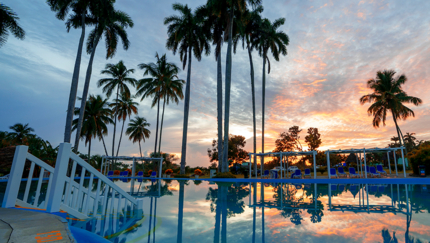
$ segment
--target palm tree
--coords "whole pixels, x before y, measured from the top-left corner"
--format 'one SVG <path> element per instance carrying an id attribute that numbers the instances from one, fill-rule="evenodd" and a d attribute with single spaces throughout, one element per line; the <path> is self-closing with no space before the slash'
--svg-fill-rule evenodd
<path id="1" fill-rule="evenodd" d="M 34 132 L 34 129 L 30 127 L 28 123 L 26 124 L 17 123 L 14 125 L 9 127 L 13 132 L 8 133 L 8 136 L 13 139 L 20 143 L 22 143 L 24 140 L 36 136 L 30 132 Z"/>
<path id="2" fill-rule="evenodd" d="M 128 135 L 130 140 L 132 140 L 133 143 L 138 142 L 139 142 L 139 148 L 141 157 L 144 157 L 142 156 L 141 145 L 141 141 L 146 139 L 150 137 L 150 130 L 146 128 L 150 126 L 150 125 L 146 120 L 145 118 L 136 116 L 135 119 L 131 119 L 127 129 L 126 131 L 126 135 Z"/>
<path id="3" fill-rule="evenodd" d="M 138 65 L 140 69 L 144 69 L 144 76 L 148 75 L 152 78 L 145 78 L 138 81 L 137 90 L 136 96 L 142 96 L 141 100 L 148 97 L 153 97 L 152 103 L 152 107 L 157 106 L 157 114 L 156 135 L 154 147 L 154 153 L 157 153 L 158 136 L 160 104 L 160 99 L 167 100 L 163 97 L 167 95 L 172 95 L 172 91 L 174 93 L 178 92 L 182 93 L 182 86 L 183 80 L 176 80 L 178 79 L 177 75 L 180 69 L 173 63 L 168 62 L 165 54 L 160 58 L 157 52 L 156 55 L 157 63 L 143 63 Z M 169 91 L 167 90 L 169 86 L 173 89 Z M 163 109 L 163 115 L 164 113 L 164 107 Z"/>
<path id="4" fill-rule="evenodd" d="M 187 81 L 186 84 L 185 97 L 184 112 L 183 133 L 181 155 L 181 167 L 180 171 L 183 175 L 185 172 L 186 149 L 187 141 L 188 123 L 190 100 L 191 69 L 192 55 L 192 52 L 199 62 L 201 59 L 201 55 L 204 49 L 207 56 L 210 52 L 210 48 L 208 42 L 209 38 L 202 27 L 202 22 L 188 6 L 177 3 L 173 5 L 173 9 L 180 12 L 180 16 L 175 15 L 166 17 L 163 24 L 168 25 L 168 39 L 166 45 L 168 49 L 173 51 L 174 54 L 179 51 L 181 61 L 183 62 L 183 70 L 188 63 Z"/>
<path id="5" fill-rule="evenodd" d="M 108 3 L 99 4 L 97 10 L 92 11 L 96 22 L 95 27 L 90 33 L 87 42 L 87 53 L 91 54 L 87 70 L 81 105 L 76 137 L 75 141 L 74 150 L 77 151 L 79 146 L 79 136 L 82 125 L 85 109 L 84 109 L 88 93 L 92 70 L 92 66 L 94 59 L 96 48 L 103 35 L 105 36 L 105 44 L 107 52 L 106 59 L 113 57 L 117 49 L 118 37 L 121 39 L 124 49 L 127 50 L 130 44 L 125 28 L 129 27 L 133 27 L 134 24 L 129 15 L 123 12 L 114 9 L 113 2 L 109 0 Z"/>
<path id="6" fill-rule="evenodd" d="M 119 99 L 114 100 L 115 103 L 111 103 L 110 106 L 112 106 L 113 113 L 115 114 L 119 121 L 123 120 L 120 137 L 117 150 L 116 156 L 118 156 L 124 127 L 127 116 L 130 120 L 130 116 L 133 114 L 137 115 L 138 111 L 137 107 L 138 103 L 133 101 L 131 97 L 126 95 L 122 93 Z"/>
<path id="7" fill-rule="evenodd" d="M 103 141 L 104 147 L 107 155 L 107 151 L 105 146 L 104 137 L 108 133 L 107 125 L 114 122 L 111 118 L 112 113 L 108 106 L 108 99 L 104 99 L 99 95 L 95 96 L 91 95 L 86 103 L 85 111 L 85 115 L 82 128 L 80 135 L 80 139 L 85 139 L 85 145 L 89 144 L 88 149 L 88 158 L 90 161 L 91 155 L 91 140 L 96 137 Z M 79 118 L 73 119 L 73 124 L 72 131 L 76 130 L 78 125 Z M 75 108 L 75 115 L 80 115 L 80 108 Z"/>
<path id="8" fill-rule="evenodd" d="M 211 12 L 215 15 L 219 15 L 222 13 L 223 16 L 228 16 L 226 20 L 226 27 L 224 31 L 224 38 L 228 40 L 227 55 L 226 62 L 225 85 L 225 103 L 224 126 L 224 144 L 228 144 L 229 133 L 230 103 L 231 83 L 232 61 L 233 27 L 234 19 L 235 15 L 235 11 L 242 13 L 246 9 L 248 4 L 254 7 L 261 4 L 261 0 L 208 0 L 207 5 Z M 223 162 L 222 171 L 224 172 L 228 171 L 228 146 L 223 146 Z"/>
<path id="9" fill-rule="evenodd" d="M 365 95 L 360 98 L 360 102 L 362 105 L 366 103 L 372 103 L 367 111 L 369 116 L 373 115 L 373 127 L 378 128 L 381 122 L 385 127 L 387 112 L 391 112 L 396 129 L 400 144 L 402 147 L 402 140 L 401 131 L 397 123 L 397 119 L 405 120 L 410 117 L 415 117 L 414 111 L 402 104 L 405 103 L 411 103 L 416 106 L 422 104 L 422 100 L 419 98 L 407 95 L 405 91 L 402 89 L 402 85 L 406 83 L 407 77 L 403 74 L 394 78 L 394 75 L 397 73 L 393 70 L 386 70 L 382 71 L 378 71 L 375 79 L 371 79 L 367 81 L 368 88 L 372 89 L 373 93 Z"/>
<path id="10" fill-rule="evenodd" d="M 234 51 L 236 51 L 236 46 L 239 40 L 242 40 L 242 47 L 245 48 L 245 43 L 248 53 L 250 64 L 251 87 L 252 99 L 253 123 L 253 153 L 256 154 L 256 143 L 257 145 L 256 136 L 256 122 L 255 99 L 255 93 L 254 70 L 252 56 L 252 39 L 257 34 L 256 32 L 261 24 L 262 20 L 261 14 L 263 11 L 263 6 L 259 6 L 252 11 L 246 10 L 244 14 L 242 24 L 240 29 L 240 33 L 234 41 Z M 257 171 L 257 163 L 254 163 L 254 171 Z"/>
<path id="11" fill-rule="evenodd" d="M 118 107 L 119 99 L 119 94 L 123 95 L 127 98 L 130 98 L 130 91 L 127 85 L 128 84 L 135 87 L 137 80 L 128 76 L 132 73 L 134 73 L 134 69 L 127 69 L 122 60 L 115 64 L 106 64 L 105 69 L 101 71 L 101 74 L 105 74 L 110 76 L 113 78 L 108 78 L 100 79 L 97 84 L 98 88 L 103 86 L 103 92 L 107 94 L 108 99 L 112 94 L 116 87 L 116 93 L 115 106 Z M 118 113 L 119 109 L 115 109 L 113 114 L 114 118 L 114 127 L 112 147 L 112 156 L 115 156 L 114 149 L 115 145 L 116 125 Z"/>
<path id="12" fill-rule="evenodd" d="M 17 21 L 19 18 L 16 13 L 13 12 L 12 9 L 1 3 L 0 4 L 0 47 L 2 47 L 6 42 L 8 38 L 10 32 L 18 39 L 23 40 L 25 37 L 25 32 L 20 26 Z"/>
<path id="13" fill-rule="evenodd" d="M 262 151 L 264 154 L 264 150 L 265 114 L 265 94 L 266 78 L 265 74 L 266 66 L 266 60 L 268 63 L 268 73 L 270 73 L 270 62 L 268 56 L 269 49 L 272 54 L 274 59 L 277 61 L 279 61 L 280 54 L 287 55 L 287 49 L 286 47 L 289 43 L 289 37 L 283 31 L 279 31 L 278 28 L 282 26 L 285 22 L 285 18 L 279 18 L 272 23 L 270 20 L 266 19 L 262 21 L 259 29 L 257 35 L 253 41 L 253 46 L 258 50 L 259 54 L 263 59 L 262 87 Z"/>
<path id="14" fill-rule="evenodd" d="M 410 152 L 416 145 L 416 137 L 413 135 L 417 135 L 415 133 L 411 133 L 407 132 L 403 137 L 403 138 L 405 145 L 408 149 Z"/>

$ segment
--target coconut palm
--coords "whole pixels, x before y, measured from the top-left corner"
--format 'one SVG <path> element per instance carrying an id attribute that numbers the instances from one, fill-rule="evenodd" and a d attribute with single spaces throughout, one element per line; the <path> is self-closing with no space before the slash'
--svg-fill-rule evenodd
<path id="1" fill-rule="evenodd" d="M 70 143 L 73 116 L 77 95 L 77 91 L 79 80 L 79 76 L 81 61 L 83 47 L 85 36 L 86 25 L 95 25 L 95 20 L 91 14 L 91 8 L 93 9 L 97 8 L 97 3 L 110 0 L 47 0 L 48 5 L 50 6 L 52 11 L 56 12 L 56 17 L 61 20 L 65 20 L 67 16 L 66 24 L 67 32 L 69 32 L 71 28 L 77 29 L 81 28 L 81 34 L 78 46 L 78 49 L 76 57 L 72 79 L 67 112 L 65 129 L 64 138 L 64 142 Z M 72 13 L 70 15 L 69 13 L 71 9 Z"/>
<path id="2" fill-rule="evenodd" d="M 0 47 L 2 47 L 6 42 L 8 38 L 10 32 L 18 39 L 23 40 L 25 37 L 25 32 L 20 26 L 17 21 L 19 20 L 19 18 L 16 13 L 12 11 L 12 9 L 1 3 L 0 4 Z"/>
<path id="3" fill-rule="evenodd" d="M 8 133 L 8 136 L 13 139 L 20 143 L 27 139 L 36 136 L 30 132 L 34 132 L 34 129 L 30 127 L 28 123 L 24 125 L 25 124 L 20 123 L 16 123 L 15 125 L 9 127 L 13 132 Z"/>
<path id="4" fill-rule="evenodd" d="M 360 98 L 360 102 L 362 105 L 366 103 L 371 103 L 371 104 L 367 111 L 369 116 L 373 116 L 373 127 L 377 128 L 382 123 L 385 127 L 387 112 L 391 112 L 396 129 L 400 144 L 402 147 L 402 138 L 401 131 L 397 123 L 397 120 L 406 120 L 407 118 L 415 116 L 414 112 L 402 103 L 411 103 L 416 106 L 422 104 L 422 100 L 416 97 L 410 96 L 401 88 L 408 80 L 404 74 L 395 77 L 396 72 L 393 70 L 385 70 L 383 71 L 378 71 L 375 79 L 371 79 L 367 81 L 368 88 L 372 89 L 373 93 L 365 95 Z"/>
<path id="5" fill-rule="evenodd" d="M 268 52 L 270 51 L 274 59 L 278 61 L 281 54 L 285 56 L 287 53 L 287 49 L 286 47 L 289 43 L 289 38 L 286 33 L 277 29 L 285 23 L 285 18 L 278 18 L 273 23 L 269 20 L 265 19 L 261 22 L 260 27 L 256 36 L 253 42 L 253 46 L 258 50 L 259 54 L 263 59 L 262 87 L 262 151 L 264 154 L 264 143 L 265 121 L 265 103 L 266 69 L 266 60 L 268 63 L 268 73 L 270 73 L 270 62 L 268 56 Z"/>
<path id="6" fill-rule="evenodd" d="M 145 78 L 138 81 L 137 90 L 136 96 L 142 96 L 141 100 L 148 97 L 152 97 L 152 107 L 157 106 L 157 114 L 156 135 L 154 147 L 154 153 L 158 152 L 157 151 L 158 137 L 159 123 L 160 101 L 165 95 L 173 93 L 178 92 L 182 93 L 182 87 L 181 83 L 184 81 L 178 79 L 177 75 L 180 69 L 173 63 L 168 62 L 165 54 L 160 57 L 157 52 L 156 55 L 157 63 L 143 63 L 138 65 L 140 69 L 144 69 L 144 76 L 148 75 L 152 78 Z M 172 90 L 168 92 L 166 87 L 168 87 L 171 86 Z"/>
<path id="7" fill-rule="evenodd" d="M 225 102 L 224 127 L 224 144 L 228 144 L 229 133 L 230 103 L 231 83 L 232 61 L 233 30 L 233 26 L 235 14 L 235 11 L 237 11 L 241 14 L 247 7 L 248 4 L 254 7 L 261 4 L 261 0 L 208 0 L 206 4 L 210 10 L 214 15 L 219 15 L 222 13 L 223 16 L 228 16 L 226 20 L 226 27 L 224 31 L 224 38 L 228 40 L 227 54 L 226 61 L 225 84 Z M 228 170 L 228 163 L 227 159 L 228 155 L 228 146 L 223 146 L 223 162 L 222 171 L 224 172 Z"/>
<path id="8" fill-rule="evenodd" d="M 141 141 L 146 139 L 150 137 L 150 131 L 147 127 L 151 126 L 150 125 L 146 120 L 145 118 L 136 116 L 135 119 L 131 119 L 127 129 L 126 131 L 126 135 L 128 135 L 130 140 L 132 140 L 133 143 L 138 142 L 139 144 L 139 148 L 141 157 L 144 157 L 142 156 L 141 145 Z"/>
<path id="9" fill-rule="evenodd" d="M 91 159 L 91 139 L 98 138 L 103 141 L 104 147 L 107 156 L 107 152 L 104 140 L 104 136 L 108 133 L 107 125 L 114 122 L 111 118 L 113 112 L 109 108 L 108 99 L 104 99 L 99 95 L 95 96 L 91 95 L 86 103 L 85 109 L 86 109 L 80 136 L 81 134 L 80 138 L 85 140 L 85 145 L 89 144 L 88 145 L 88 158 Z M 73 123 L 72 131 L 77 130 L 79 118 L 73 119 Z M 80 108 L 75 108 L 75 115 L 80 115 Z"/>
<path id="10" fill-rule="evenodd" d="M 108 99 L 116 89 L 115 107 L 118 108 L 119 98 L 120 94 L 126 98 L 130 98 L 130 90 L 128 85 L 135 87 L 137 80 L 128 76 L 133 73 L 134 73 L 134 69 L 129 69 L 125 66 L 122 60 L 115 64 L 106 64 L 105 69 L 101 71 L 101 74 L 105 74 L 110 76 L 113 78 L 108 78 L 100 79 L 97 84 L 98 88 L 103 86 L 103 92 L 107 94 Z M 112 156 L 115 156 L 114 149 L 115 145 L 116 125 L 119 109 L 115 109 L 113 114 L 114 118 L 114 126 L 112 148 Z"/>
<path id="11" fill-rule="evenodd" d="M 137 115 L 138 111 L 137 107 L 138 103 L 133 101 L 132 97 L 125 95 L 123 92 L 119 98 L 114 100 L 114 103 L 109 104 L 112 108 L 113 113 L 118 117 L 118 121 L 124 120 L 123 121 L 123 122 L 120 135 L 116 156 L 118 156 L 123 133 L 124 126 L 127 118 L 127 116 L 130 120 L 130 116 L 133 114 Z"/>
<path id="12" fill-rule="evenodd" d="M 256 143 L 257 145 L 256 136 L 256 122 L 255 99 L 255 92 L 254 71 L 252 55 L 253 46 L 252 45 L 252 40 L 257 33 L 256 33 L 258 29 L 262 22 L 261 14 L 263 11 L 263 6 L 259 6 L 251 11 L 247 9 L 243 15 L 243 21 L 241 21 L 240 30 L 239 35 L 237 35 L 234 41 L 234 51 L 236 51 L 236 47 L 239 40 L 243 41 L 242 42 L 242 48 L 247 48 L 250 64 L 251 87 L 252 99 L 253 123 L 253 153 L 256 154 Z M 257 163 L 254 163 L 254 171 L 257 171 Z"/>
<path id="13" fill-rule="evenodd" d="M 403 138 L 405 145 L 410 152 L 416 145 L 416 137 L 413 135 L 417 135 L 415 133 L 411 133 L 407 132 L 403 137 Z"/>
<path id="14" fill-rule="evenodd" d="M 118 43 L 118 39 L 121 39 L 124 49 L 127 50 L 130 44 L 127 33 L 125 30 L 128 27 L 133 27 L 134 24 L 129 15 L 121 11 L 115 10 L 112 1 L 108 1 L 108 3 L 99 4 L 97 10 L 98 11 L 92 11 L 96 22 L 95 27 L 90 33 L 87 42 L 87 53 L 90 54 L 90 58 L 87 70 L 84 88 L 82 97 L 80 113 L 77 128 L 77 137 L 75 140 L 74 150 L 77 151 L 79 144 L 79 136 L 82 125 L 85 109 L 84 109 L 89 87 L 92 71 L 92 66 L 97 46 L 103 35 L 105 38 L 105 44 L 107 52 L 106 59 L 113 57 L 116 52 Z"/>
<path id="15" fill-rule="evenodd" d="M 183 70 L 188 63 L 187 80 L 185 94 L 184 115 L 182 144 L 181 155 L 181 168 L 180 170 L 181 174 L 185 173 L 186 148 L 187 142 L 188 123 L 190 100 L 191 69 L 192 53 L 197 60 L 200 61 L 202 52 L 205 51 L 206 56 L 210 53 L 210 49 L 208 41 L 209 38 L 204 31 L 201 19 L 200 20 L 188 5 L 184 5 L 177 3 L 173 5 L 173 9 L 179 12 L 180 16 L 175 15 L 165 18 L 164 24 L 168 26 L 168 39 L 166 45 L 168 49 L 173 51 L 174 54 L 179 51 L 181 61 L 183 62 Z"/>

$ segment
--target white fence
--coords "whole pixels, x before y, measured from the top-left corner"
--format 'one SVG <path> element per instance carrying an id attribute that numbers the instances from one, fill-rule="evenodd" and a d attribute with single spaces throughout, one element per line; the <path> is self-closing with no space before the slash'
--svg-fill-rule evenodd
<path id="1" fill-rule="evenodd" d="M 106 177 L 71 151 L 71 144 L 65 143 L 61 143 L 59 149 L 55 169 L 39 159 L 28 153 L 28 146 L 17 146 L 3 202 L 2 207 L 15 207 L 15 205 L 27 207 L 46 209 L 49 212 L 58 212 L 62 209 L 76 217 L 83 219 L 91 216 L 111 214 L 129 208 L 134 212 L 128 212 L 133 214 L 142 212 L 143 202 L 141 199 L 137 200 L 113 183 L 110 179 Z M 30 160 L 31 164 L 29 173 L 24 192 L 23 197 L 19 198 L 19 192 L 23 173 L 25 166 L 26 160 Z M 35 169 L 40 170 L 36 191 L 30 191 Z M 75 174 L 80 168 L 80 177 L 75 178 Z M 44 179 L 45 170 L 49 172 L 49 177 Z M 40 201 L 42 193 L 45 199 Z M 47 181 L 46 187 L 41 186 Z M 95 189 L 92 185 L 96 185 Z"/>

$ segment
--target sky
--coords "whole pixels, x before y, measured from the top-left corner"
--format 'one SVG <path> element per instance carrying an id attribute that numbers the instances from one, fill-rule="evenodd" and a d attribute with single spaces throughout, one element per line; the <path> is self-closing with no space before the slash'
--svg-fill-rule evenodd
<path id="1" fill-rule="evenodd" d="M 300 126 L 302 144 L 308 127 L 317 127 L 321 134 L 322 144 L 320 150 L 331 149 L 385 147 L 396 133 L 392 117 L 388 115 L 386 125 L 376 129 L 372 127 L 372 118 L 367 115 L 368 104 L 360 106 L 358 98 L 372 91 L 366 87 L 366 81 L 375 77 L 377 70 L 393 69 L 399 74 L 405 74 L 409 79 L 403 87 L 408 94 L 423 99 L 423 105 L 416 107 L 408 106 L 414 110 L 415 117 L 398 123 L 403 132 L 414 132 L 419 140 L 430 140 L 430 88 L 426 79 L 430 74 L 430 26 L 430 1 L 370 0 L 366 1 L 316 0 L 312 1 L 290 0 L 263 1 L 263 17 L 270 19 L 285 18 L 285 24 L 279 28 L 289 36 L 288 55 L 281 57 L 278 63 L 270 56 L 271 72 L 266 77 L 266 104 L 265 151 L 273 150 L 280 133 L 295 125 Z M 8 42 L 0 48 L 0 131 L 6 131 L 15 123 L 28 123 L 40 137 L 51 142 L 55 146 L 63 141 L 66 113 L 72 75 L 81 30 L 72 29 L 68 34 L 63 21 L 58 20 L 43 0 L 7 0 L 1 2 L 13 9 L 20 18 L 19 22 L 27 33 L 24 41 L 9 37 Z M 166 54 L 168 60 L 182 67 L 179 56 L 166 49 L 167 29 L 163 22 L 165 17 L 176 14 L 172 7 L 173 1 L 116 0 L 116 8 L 129 14 L 135 23 L 134 27 L 127 30 L 131 44 L 127 51 L 120 47 L 112 59 L 106 60 L 106 51 L 103 44 L 99 45 L 94 61 L 89 94 L 103 94 L 96 84 L 99 79 L 108 77 L 100 74 L 107 63 L 117 63 L 122 59 L 128 68 L 136 69 L 132 76 L 137 79 L 143 78 L 143 71 L 137 68 L 137 64 L 155 62 L 155 53 Z M 217 136 L 216 105 L 216 63 L 213 52 L 199 61 L 193 59 L 192 66 L 189 126 L 186 163 L 192 166 L 209 166 L 207 150 Z M 249 61 L 247 51 L 239 48 L 233 58 L 230 134 L 245 136 L 247 143 L 245 149 L 252 151 L 252 112 Z M 184 102 L 172 104 L 166 107 L 161 151 L 180 155 L 181 148 Z M 156 108 L 151 108 L 151 100 L 139 101 L 139 116 L 145 117 L 151 125 L 151 137 L 142 144 L 142 151 L 147 155 L 154 150 Z M 261 152 L 261 93 L 262 61 L 257 52 L 253 52 L 256 84 L 257 136 L 257 150 Z M 139 152 L 138 143 L 134 144 L 124 135 L 119 154 L 137 156 Z M 81 97 L 89 56 L 84 54 L 82 59 L 78 95 Z M 92 143 L 92 154 L 104 154 L 102 143 L 96 140 Z M 190 0 L 186 2 L 193 9 L 204 4 L 205 0 Z M 111 151 L 113 125 L 106 140 L 108 151 Z M 79 150 L 86 154 L 88 148 L 81 142 Z M 186 80 L 186 69 L 179 73 L 180 78 Z M 225 61 L 227 45 L 223 46 L 223 62 Z M 121 134 L 118 128 L 116 138 Z"/>

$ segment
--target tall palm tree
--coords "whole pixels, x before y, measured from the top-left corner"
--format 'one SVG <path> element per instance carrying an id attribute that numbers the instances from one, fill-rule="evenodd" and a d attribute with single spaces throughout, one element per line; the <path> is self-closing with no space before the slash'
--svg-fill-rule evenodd
<path id="1" fill-rule="evenodd" d="M 286 47 L 289 43 L 289 37 L 282 31 L 278 30 L 285 22 L 285 18 L 279 18 L 272 23 L 269 19 L 264 19 L 261 23 L 260 27 L 256 36 L 253 42 L 253 46 L 258 50 L 259 54 L 263 59 L 262 87 L 262 151 L 264 154 L 264 143 L 265 121 L 265 95 L 266 77 L 265 73 L 266 67 L 266 60 L 268 63 L 268 73 L 270 73 L 270 62 L 268 56 L 269 49 L 272 54 L 274 59 L 277 61 L 279 61 L 280 54 L 287 55 L 287 49 Z"/>
<path id="2" fill-rule="evenodd" d="M 8 38 L 10 32 L 18 39 L 23 40 L 25 37 L 25 32 L 20 26 L 17 21 L 19 18 L 16 13 L 12 11 L 12 9 L 1 3 L 0 4 L 0 47 L 2 47 L 6 42 Z"/>
<path id="3" fill-rule="evenodd" d="M 142 96 L 141 100 L 148 97 L 152 97 L 152 107 L 157 106 L 157 114 L 156 135 L 154 147 L 154 154 L 157 153 L 158 136 L 159 124 L 160 100 L 167 94 L 166 87 L 173 82 L 177 85 L 176 89 L 179 88 L 178 84 L 175 82 L 181 83 L 182 80 L 178 80 L 177 74 L 179 73 L 179 69 L 174 63 L 168 62 L 165 54 L 160 57 L 157 52 L 156 55 L 157 63 L 143 63 L 138 65 L 140 69 L 144 69 L 144 76 L 148 75 L 152 78 L 145 78 L 138 81 L 137 90 L 136 96 Z M 182 84 L 180 88 L 182 94 Z"/>
<path id="4" fill-rule="evenodd" d="M 66 26 L 68 33 L 72 27 L 75 29 L 81 28 L 81 34 L 78 46 L 78 49 L 76 57 L 72 79 L 67 112 L 65 129 L 64 138 L 64 142 L 70 143 L 71 139 L 71 135 L 72 123 L 77 93 L 82 53 L 85 36 L 86 25 L 95 25 L 95 19 L 91 15 L 91 8 L 93 9 L 97 8 L 97 3 L 101 3 L 103 1 L 111 1 L 109 0 L 47 0 L 48 5 L 50 6 L 52 11 L 56 12 L 56 17 L 61 20 L 65 20 L 67 16 Z M 71 14 L 68 13 L 72 10 Z"/>
<path id="5" fill-rule="evenodd" d="M 146 120 L 145 118 L 136 116 L 135 119 L 131 119 L 125 134 L 129 136 L 129 140 L 132 140 L 133 143 L 138 142 L 139 144 L 139 148 L 141 157 L 144 157 L 142 156 L 141 145 L 141 141 L 146 139 L 150 137 L 150 131 L 147 127 L 151 126 L 150 125 Z"/>
<path id="6" fill-rule="evenodd" d="M 203 28 L 201 19 L 197 18 L 196 14 L 186 5 L 175 3 L 173 5 L 173 9 L 179 12 L 180 16 L 175 15 L 164 18 L 164 24 L 168 26 L 168 39 L 166 45 L 168 49 L 173 51 L 174 54 L 179 51 L 181 61 L 183 62 L 183 70 L 188 63 L 187 80 L 185 94 L 184 115 L 182 144 L 181 155 L 181 167 L 180 171 L 182 175 L 185 173 L 186 148 L 187 142 L 188 123 L 190 100 L 191 69 L 192 55 L 193 52 L 195 57 L 199 62 L 201 59 L 201 55 L 204 49 L 206 55 L 210 54 L 210 49 L 208 41 L 209 38 Z"/>
<path id="7" fill-rule="evenodd" d="M 103 92 L 107 94 L 108 99 L 112 94 L 116 87 L 116 92 L 115 107 L 119 108 L 118 107 L 119 99 L 120 94 L 126 98 L 130 98 L 131 94 L 128 85 L 135 87 L 137 80 L 128 76 L 133 73 L 134 73 L 134 69 L 127 69 L 122 60 L 115 64 L 106 64 L 105 69 L 101 71 L 101 74 L 105 74 L 110 76 L 113 78 L 108 78 L 100 79 L 97 84 L 99 88 L 103 86 Z M 114 126 L 112 148 L 112 156 L 115 156 L 114 149 L 115 145 L 116 125 L 119 109 L 114 109 L 114 114 L 113 112 L 114 120 Z"/>
<path id="8" fill-rule="evenodd" d="M 403 138 L 405 145 L 408 149 L 410 152 L 416 145 L 416 137 L 413 135 L 417 135 L 415 133 L 411 133 L 407 132 L 403 137 Z"/>
<path id="9" fill-rule="evenodd" d="M 20 143 L 24 142 L 22 141 L 24 140 L 31 137 L 32 137 L 36 136 L 30 132 L 34 132 L 34 129 L 30 127 L 28 123 L 24 125 L 25 124 L 19 123 L 14 124 L 14 125 L 9 127 L 13 132 L 8 133 L 8 136 Z"/>
<path id="10" fill-rule="evenodd" d="M 88 157 L 90 161 L 91 155 L 91 140 L 96 137 L 103 141 L 104 146 L 105 144 L 103 137 L 108 133 L 107 125 L 114 122 L 111 118 L 112 113 L 110 108 L 109 110 L 108 99 L 104 99 L 99 95 L 95 96 L 91 95 L 86 103 L 85 110 L 86 110 L 80 135 L 80 139 L 85 139 L 85 145 L 89 144 L 88 149 Z M 73 119 L 73 124 L 72 131 L 76 130 L 78 125 L 79 118 Z M 80 108 L 75 108 L 75 115 L 80 115 Z M 107 154 L 107 152 L 105 146 L 105 150 Z"/>
<path id="11" fill-rule="evenodd" d="M 130 44 L 127 33 L 125 30 L 128 27 L 133 27 L 134 24 L 129 15 L 121 11 L 115 10 L 112 1 L 108 1 L 108 3 L 103 2 L 97 5 L 98 7 L 93 13 L 96 22 L 95 27 L 90 33 L 87 42 L 87 53 L 91 54 L 87 70 L 84 88 L 82 97 L 81 106 L 77 130 L 77 136 L 75 140 L 74 150 L 77 151 L 79 146 L 79 137 L 85 110 L 84 108 L 88 93 L 92 70 L 92 66 L 94 59 L 96 48 L 103 35 L 105 38 L 105 44 L 107 52 L 106 59 L 113 57 L 116 52 L 118 43 L 118 37 L 121 39 L 124 49 L 127 50 Z"/>
<path id="12" fill-rule="evenodd" d="M 232 61 L 233 30 L 234 17 L 238 15 L 234 13 L 237 11 L 241 14 L 246 9 L 248 4 L 254 7 L 261 4 L 261 0 L 208 0 L 207 5 L 208 7 L 214 15 L 218 15 L 223 12 L 223 16 L 228 16 L 227 19 L 226 28 L 224 31 L 224 38 L 228 40 L 227 54 L 226 61 L 225 83 L 225 87 L 224 128 L 224 144 L 228 144 L 229 134 L 230 103 L 231 83 Z M 224 172 L 228 171 L 228 146 L 223 146 L 223 160 L 222 171 Z"/>
<path id="13" fill-rule="evenodd" d="M 123 133 L 124 126 L 126 120 L 128 116 L 129 120 L 132 114 L 138 115 L 138 103 L 133 101 L 132 97 L 125 95 L 123 92 L 120 97 L 120 98 L 114 100 L 114 103 L 109 104 L 112 108 L 114 115 L 115 113 L 118 118 L 118 122 L 119 121 L 123 120 L 123 122 L 120 135 L 116 156 L 118 156 Z"/>
<path id="14" fill-rule="evenodd" d="M 247 9 L 243 15 L 243 21 L 241 22 L 239 35 L 237 35 L 234 41 L 234 51 L 236 51 L 236 47 L 239 40 L 243 41 L 242 42 L 242 47 L 247 49 L 250 63 L 251 88 L 252 98 L 253 125 L 253 153 L 256 154 L 256 147 L 257 143 L 256 138 L 256 122 L 255 99 L 255 90 L 254 73 L 254 69 L 252 55 L 253 46 L 252 45 L 252 40 L 257 34 L 258 29 L 262 22 L 261 14 L 263 11 L 263 6 L 259 6 L 251 11 Z M 257 164 L 258 163 L 254 162 L 254 171 L 257 172 Z M 253 160 L 256 161 L 256 158 Z"/>
<path id="15" fill-rule="evenodd" d="M 385 127 L 387 112 L 391 112 L 396 129 L 400 144 L 400 146 L 403 146 L 402 141 L 401 131 L 397 123 L 397 120 L 405 120 L 410 117 L 415 117 L 414 111 L 402 104 L 405 103 L 411 103 L 416 106 L 422 104 L 422 100 L 416 97 L 410 96 L 402 89 L 402 85 L 404 85 L 408 79 L 404 74 L 395 77 L 396 72 L 393 70 L 385 70 L 383 71 L 378 71 L 375 79 L 371 79 L 367 81 L 368 88 L 372 89 L 373 93 L 365 95 L 360 98 L 360 102 L 362 105 L 366 103 L 371 103 L 371 104 L 367 111 L 369 116 L 373 115 L 373 127 L 378 128 L 381 122 Z"/>

